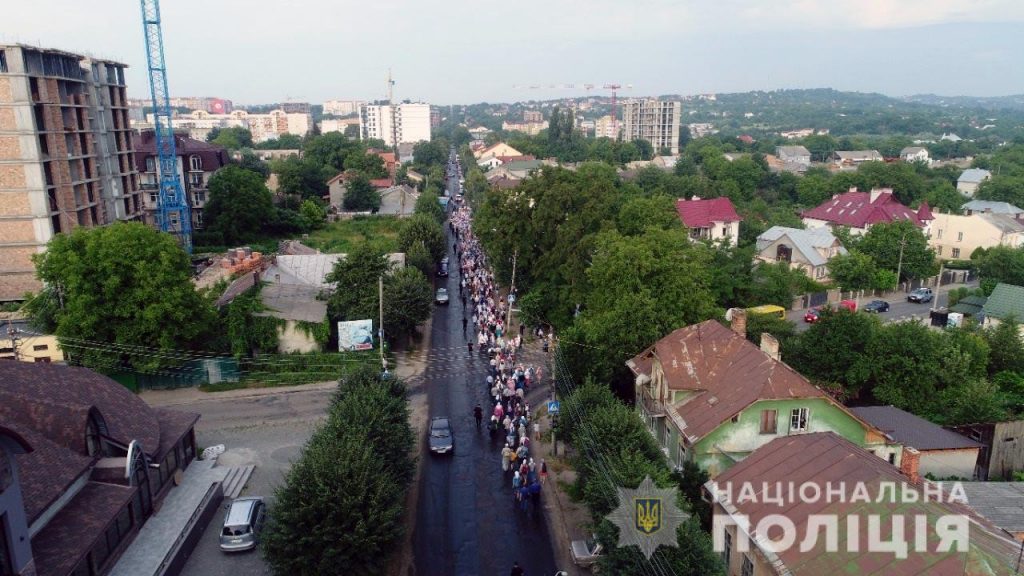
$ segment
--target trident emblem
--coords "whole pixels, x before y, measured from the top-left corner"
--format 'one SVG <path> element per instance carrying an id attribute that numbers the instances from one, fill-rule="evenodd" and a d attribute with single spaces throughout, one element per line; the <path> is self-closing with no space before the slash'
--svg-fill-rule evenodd
<path id="1" fill-rule="evenodd" d="M 661 498 L 635 498 L 635 523 L 636 529 L 645 534 L 649 535 L 658 531 L 661 527 Z"/>

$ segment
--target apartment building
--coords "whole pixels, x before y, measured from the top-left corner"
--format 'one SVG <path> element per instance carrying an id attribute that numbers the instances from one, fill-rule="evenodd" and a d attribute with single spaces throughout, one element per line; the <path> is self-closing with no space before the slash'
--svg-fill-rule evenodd
<path id="1" fill-rule="evenodd" d="M 618 139 L 621 127 L 621 123 L 608 114 L 598 119 L 594 122 L 594 138 L 610 138 L 614 140 Z"/>
<path id="2" fill-rule="evenodd" d="M 357 100 L 328 100 L 323 103 L 323 112 L 325 115 L 346 116 L 358 113 L 360 107 L 365 103 Z"/>
<path id="3" fill-rule="evenodd" d="M 663 149 L 669 149 L 671 156 L 679 153 L 678 145 L 679 141 L 681 110 L 681 102 L 675 101 L 664 101 L 653 99 L 629 99 L 622 104 L 622 125 L 623 137 L 624 141 L 646 140 L 651 143 L 656 153 Z"/>
<path id="4" fill-rule="evenodd" d="M 213 114 L 202 110 L 198 110 L 185 114 L 176 114 L 173 119 L 174 129 L 188 131 L 189 137 L 204 141 L 210 132 L 216 128 L 240 127 L 249 130 L 255 143 L 263 142 L 277 138 L 284 134 L 292 134 L 304 137 L 312 128 L 312 117 L 309 113 L 289 112 L 279 109 L 263 114 L 250 113 L 244 110 L 235 110 L 227 114 Z M 133 129 L 140 132 L 154 129 L 154 114 L 147 114 L 145 122 L 132 122 Z"/>
<path id="5" fill-rule="evenodd" d="M 523 115 L 523 121 L 528 123 L 533 122 L 543 122 L 543 113 L 538 110 L 524 110 Z"/>
<path id="6" fill-rule="evenodd" d="M 144 212 L 140 181 L 134 163 L 124 76 L 126 65 L 63 51 L 16 44 L 0 44 L 0 301 L 20 300 L 26 293 L 39 290 L 42 284 L 36 279 L 31 255 L 42 251 L 53 236 L 79 226 L 99 226 L 119 220 L 143 220 Z"/>
<path id="7" fill-rule="evenodd" d="M 431 140 L 431 113 L 429 104 L 421 103 L 403 103 L 394 106 L 390 105 L 364 105 L 360 107 L 360 134 L 362 139 L 376 139 L 383 140 L 388 147 L 395 146 L 395 138 L 400 143 L 413 143 Z"/>
<path id="8" fill-rule="evenodd" d="M 175 134 L 175 149 L 178 160 L 178 172 L 182 188 L 189 203 L 193 229 L 200 229 L 204 228 L 203 211 L 209 195 L 208 188 L 209 180 L 216 171 L 229 163 L 228 153 L 224 148 L 179 134 Z M 159 163 L 156 151 L 155 135 L 153 131 L 147 131 L 135 136 L 135 160 L 144 191 L 144 206 L 150 221 L 156 220 L 153 215 L 158 207 L 159 181 L 157 170 Z"/>

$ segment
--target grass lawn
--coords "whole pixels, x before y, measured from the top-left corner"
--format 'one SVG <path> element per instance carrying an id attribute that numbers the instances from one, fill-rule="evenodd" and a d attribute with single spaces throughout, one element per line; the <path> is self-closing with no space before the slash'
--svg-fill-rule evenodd
<path id="1" fill-rule="evenodd" d="M 294 354 L 265 354 L 256 359 L 242 359 L 240 366 L 242 373 L 240 379 L 234 382 L 222 382 L 214 384 L 203 384 L 198 387 L 205 392 L 218 392 L 237 389 L 289 386 L 331 381 L 336 381 L 348 370 L 358 365 L 367 365 L 379 367 L 379 350 L 357 352 Z M 394 366 L 395 362 L 393 355 L 388 353 L 389 365 Z"/>
<path id="2" fill-rule="evenodd" d="M 403 222 L 395 216 L 360 216 L 349 220 L 343 220 L 331 223 L 321 229 L 309 234 L 308 239 L 302 239 L 303 243 L 324 253 L 349 253 L 355 246 L 368 242 L 373 243 L 380 249 L 387 253 L 398 252 L 398 234 Z"/>

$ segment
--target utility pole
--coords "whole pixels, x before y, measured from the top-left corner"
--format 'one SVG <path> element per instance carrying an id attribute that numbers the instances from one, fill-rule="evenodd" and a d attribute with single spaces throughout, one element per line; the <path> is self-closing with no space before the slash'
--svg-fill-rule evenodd
<path id="1" fill-rule="evenodd" d="M 936 288 L 935 293 L 932 299 L 932 305 L 931 310 L 934 312 L 937 308 L 937 304 L 939 297 L 939 290 L 941 287 L 942 278 L 944 271 L 944 260 L 940 262 L 940 270 L 939 274 Z"/>
<path id="2" fill-rule="evenodd" d="M 14 327 L 11 319 L 8 317 L 8 335 L 10 339 L 13 353 L 13 359 L 18 362 L 19 358 L 18 331 Z"/>
<path id="3" fill-rule="evenodd" d="M 515 297 L 513 296 L 515 289 L 515 280 L 516 266 L 518 250 L 515 250 L 513 258 L 513 266 L 509 293 L 507 317 L 506 321 L 505 330 L 506 333 L 510 333 L 511 329 L 511 317 L 512 307 Z"/>
<path id="4" fill-rule="evenodd" d="M 386 377 L 388 373 L 387 368 L 387 361 L 385 356 L 384 347 L 383 311 L 383 275 L 381 275 L 378 280 L 379 294 L 379 340 L 380 356 L 382 365 L 383 375 Z"/>
<path id="5" fill-rule="evenodd" d="M 896 289 L 898 292 L 900 283 L 900 277 L 903 257 L 906 240 L 906 234 L 905 232 L 900 242 L 900 248 L 898 264 L 897 272 Z"/>

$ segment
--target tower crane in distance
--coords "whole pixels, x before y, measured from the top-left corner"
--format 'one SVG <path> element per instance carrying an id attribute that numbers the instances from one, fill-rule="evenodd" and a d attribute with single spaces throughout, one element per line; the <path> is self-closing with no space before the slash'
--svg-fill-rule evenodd
<path id="1" fill-rule="evenodd" d="M 157 156 L 158 182 L 158 206 L 156 212 L 157 224 L 160 230 L 175 235 L 183 249 L 190 254 L 192 250 L 192 232 L 190 208 L 179 175 L 172 120 L 163 43 L 159 0 L 140 0 L 147 60 L 147 66 L 154 117 L 154 131 Z"/>

